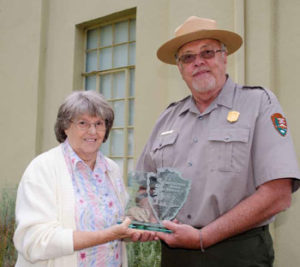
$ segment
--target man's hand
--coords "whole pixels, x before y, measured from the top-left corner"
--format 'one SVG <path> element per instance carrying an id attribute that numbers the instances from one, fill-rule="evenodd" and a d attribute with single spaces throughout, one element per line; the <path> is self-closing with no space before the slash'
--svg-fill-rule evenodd
<path id="1" fill-rule="evenodd" d="M 200 241 L 199 230 L 196 229 L 189 225 L 184 224 L 180 224 L 176 221 L 170 222 L 172 221 L 163 221 L 163 225 L 167 228 L 171 230 L 174 233 L 170 234 L 161 232 L 157 232 L 156 235 L 157 237 L 165 242 L 171 247 L 177 247 L 191 249 L 200 249 Z"/>

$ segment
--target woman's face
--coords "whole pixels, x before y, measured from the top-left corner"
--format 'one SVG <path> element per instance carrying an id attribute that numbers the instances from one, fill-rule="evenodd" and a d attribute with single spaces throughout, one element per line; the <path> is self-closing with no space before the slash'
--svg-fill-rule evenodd
<path id="1" fill-rule="evenodd" d="M 83 114 L 73 119 L 68 129 L 65 130 L 69 143 L 73 149 L 82 160 L 96 160 L 97 153 L 103 141 L 105 135 L 106 129 L 104 120 L 100 117 L 91 116 L 87 114 Z"/>

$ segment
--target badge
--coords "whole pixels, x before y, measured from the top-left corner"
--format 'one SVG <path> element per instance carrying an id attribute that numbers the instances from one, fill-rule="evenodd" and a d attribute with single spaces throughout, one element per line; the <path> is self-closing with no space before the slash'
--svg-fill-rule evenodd
<path id="1" fill-rule="evenodd" d="M 238 120 L 240 113 L 237 111 L 229 111 L 227 117 L 227 121 L 231 123 L 236 122 Z"/>
<path id="2" fill-rule="evenodd" d="M 285 118 L 279 113 L 274 113 L 271 117 L 273 124 L 276 130 L 283 136 L 285 136 L 287 132 L 287 123 Z"/>

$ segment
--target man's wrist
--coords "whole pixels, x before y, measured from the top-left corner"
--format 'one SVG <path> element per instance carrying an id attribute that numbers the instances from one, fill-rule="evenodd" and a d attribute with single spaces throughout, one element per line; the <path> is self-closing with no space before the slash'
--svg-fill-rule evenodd
<path id="1" fill-rule="evenodd" d="M 201 252 L 205 252 L 205 250 L 203 244 L 203 236 L 200 228 L 199 233 L 199 238 L 200 248 Z"/>

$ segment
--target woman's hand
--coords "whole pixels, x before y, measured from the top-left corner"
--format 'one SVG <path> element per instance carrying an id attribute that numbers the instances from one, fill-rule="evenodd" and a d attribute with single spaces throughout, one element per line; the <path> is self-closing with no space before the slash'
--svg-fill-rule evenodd
<path id="1" fill-rule="evenodd" d="M 129 228 L 131 221 L 129 218 L 126 218 L 122 224 L 118 224 L 103 230 L 95 231 L 74 231 L 73 234 L 74 250 L 79 250 L 84 248 L 91 247 L 97 245 L 106 243 L 115 240 L 128 239 L 132 241 L 139 241 L 143 242 L 157 240 L 156 233 L 152 231 L 138 230 Z"/>
<path id="2" fill-rule="evenodd" d="M 155 231 L 150 231 L 133 229 L 129 228 L 131 221 L 127 216 L 122 223 L 123 224 L 115 225 L 110 228 L 113 234 L 117 237 L 119 237 L 115 239 L 129 239 L 132 241 L 137 242 L 135 241 L 145 242 L 149 241 L 158 240 L 159 239 L 155 239 L 156 235 Z"/>
<path id="3" fill-rule="evenodd" d="M 131 222 L 130 218 L 126 217 L 124 221 L 120 224 L 117 224 L 107 229 L 110 230 L 112 235 L 116 238 L 113 239 L 120 239 L 131 238 L 131 237 L 135 232 L 135 230 L 130 228 L 129 227 L 129 226 Z"/>

